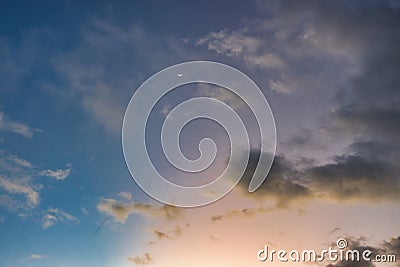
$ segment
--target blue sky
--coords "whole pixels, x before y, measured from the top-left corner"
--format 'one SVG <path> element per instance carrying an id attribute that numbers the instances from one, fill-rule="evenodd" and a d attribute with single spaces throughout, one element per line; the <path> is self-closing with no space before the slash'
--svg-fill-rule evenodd
<path id="1" fill-rule="evenodd" d="M 263 243 L 270 242 L 278 247 L 318 248 L 335 241 L 336 235 L 349 238 L 354 246 L 371 245 L 399 255 L 400 181 L 398 174 L 400 119 L 399 100 L 400 37 L 398 31 L 400 16 L 399 1 L 334 2 L 292 1 L 197 1 L 189 4 L 185 1 L 122 1 L 118 3 L 106 1 L 52 1 L 37 3 L 2 1 L 0 13 L 0 266 L 127 266 L 144 265 L 165 266 L 257 266 L 256 252 Z M 256 82 L 268 100 L 275 117 L 277 132 L 277 155 L 269 178 L 255 195 L 247 195 L 248 177 L 229 195 L 217 203 L 197 209 L 180 209 L 164 205 L 147 196 L 132 179 L 124 161 L 121 142 L 122 115 L 137 87 L 153 74 L 171 65 L 194 60 L 209 60 L 228 64 L 244 72 Z M 165 114 L 182 100 L 197 96 L 214 97 L 229 104 L 247 116 L 240 102 L 221 88 L 198 85 L 168 95 L 155 109 L 149 131 L 154 161 L 172 179 L 183 182 L 191 177 L 170 170 L 160 149 L 157 133 Z M 191 158 L 197 155 L 196 144 L 203 137 L 213 134 L 221 149 L 214 168 L 203 174 L 201 181 L 209 181 L 211 173 L 223 170 L 228 151 L 224 133 L 217 125 L 203 120 L 183 131 L 184 152 Z M 306 228 L 300 234 L 293 222 L 298 222 Z M 250 134 L 255 135 L 254 122 L 249 122 Z"/>

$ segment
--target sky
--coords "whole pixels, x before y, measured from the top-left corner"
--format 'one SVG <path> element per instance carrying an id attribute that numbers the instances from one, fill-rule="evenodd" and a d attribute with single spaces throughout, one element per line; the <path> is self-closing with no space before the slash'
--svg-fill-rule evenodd
<path id="1" fill-rule="evenodd" d="M 0 267 L 87 266 L 289 266 L 400 266 L 400 178 L 399 174 L 400 146 L 400 1 L 192 1 L 46 1 L 42 2 L 2 1 L 0 6 Z M 211 181 L 224 170 L 230 153 L 227 132 L 215 122 L 204 119 L 194 120 L 184 127 L 179 138 L 183 153 L 191 160 L 199 157 L 198 144 L 205 136 L 214 139 L 219 151 L 212 166 L 199 174 L 180 172 L 171 167 L 162 151 L 159 131 L 168 113 L 182 101 L 199 96 L 215 98 L 228 104 L 244 119 L 252 147 L 247 169 L 238 185 L 229 194 L 215 202 L 198 208 L 180 208 L 160 203 L 143 192 L 133 179 L 126 165 L 122 147 L 122 124 L 125 110 L 136 89 L 152 75 L 172 65 L 197 60 L 219 62 L 234 67 L 249 76 L 258 86 L 268 101 L 275 119 L 277 138 L 275 158 L 269 175 L 257 191 L 250 194 L 247 189 L 260 155 L 257 123 L 245 103 L 224 88 L 202 83 L 181 86 L 172 91 L 156 104 L 148 120 L 146 139 L 152 162 L 167 179 L 182 185 L 202 185 Z M 397 255 L 396 263 L 350 262 L 295 263 L 259 262 L 256 253 L 266 245 L 271 249 L 313 249 L 320 251 L 336 243 L 337 238 L 346 238 L 349 247 L 362 250 L 368 248 L 378 254 Z"/>

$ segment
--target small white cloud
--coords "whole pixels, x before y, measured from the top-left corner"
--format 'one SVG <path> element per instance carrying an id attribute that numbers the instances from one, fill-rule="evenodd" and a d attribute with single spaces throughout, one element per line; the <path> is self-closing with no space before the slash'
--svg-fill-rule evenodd
<path id="1" fill-rule="evenodd" d="M 42 220 L 42 226 L 45 230 L 61 222 L 79 222 L 79 221 L 75 216 L 64 211 L 56 208 L 49 208 L 45 213 Z"/>
<path id="2" fill-rule="evenodd" d="M 47 169 L 49 170 L 42 170 L 39 174 L 39 175 L 44 176 L 55 178 L 57 180 L 62 180 L 66 179 L 69 175 L 71 171 L 71 168 L 67 168 L 69 169 L 59 169 L 53 170 Z"/>
<path id="3" fill-rule="evenodd" d="M 39 260 L 46 258 L 46 256 L 37 254 L 31 254 L 30 257 L 30 259 Z"/>
<path id="4" fill-rule="evenodd" d="M 126 192 L 122 192 L 118 194 L 120 195 L 119 196 L 125 199 L 130 200 L 131 200 L 132 196 L 130 193 Z"/>
<path id="5" fill-rule="evenodd" d="M 280 81 L 276 81 L 270 80 L 269 83 L 269 85 L 271 89 L 280 93 L 286 93 L 284 94 L 291 93 L 292 91 L 294 91 L 282 82 Z"/>
<path id="6" fill-rule="evenodd" d="M 86 208 L 81 208 L 81 211 L 84 215 L 88 215 L 89 214 L 89 210 Z"/>

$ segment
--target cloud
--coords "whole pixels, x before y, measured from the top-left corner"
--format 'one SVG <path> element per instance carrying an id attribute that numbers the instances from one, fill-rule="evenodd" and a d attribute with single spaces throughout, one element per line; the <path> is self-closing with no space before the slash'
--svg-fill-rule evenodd
<path id="1" fill-rule="evenodd" d="M 377 255 L 381 250 L 378 248 L 371 246 L 365 244 L 365 238 L 362 237 L 358 238 L 351 237 L 347 237 L 346 239 L 348 243 L 347 250 L 358 250 L 361 256 L 363 252 L 363 251 L 368 250 L 372 251 L 373 255 Z M 366 261 L 360 256 L 360 261 L 340 261 L 333 264 L 331 263 L 325 266 L 329 267 L 372 267 L 376 265 L 369 261 Z M 332 247 L 336 246 L 336 244 L 331 244 Z"/>
<path id="2" fill-rule="evenodd" d="M 47 258 L 47 256 L 36 254 L 31 254 L 29 258 L 35 260 L 40 260 L 46 258 Z"/>
<path id="3" fill-rule="evenodd" d="M 21 194 L 25 196 L 27 201 L 28 206 L 32 208 L 36 206 L 39 202 L 40 198 L 39 197 L 39 193 L 31 186 L 27 184 L 23 184 L 20 182 L 10 180 L 0 176 L 0 187 L 2 187 L 7 193 L 12 194 Z"/>
<path id="4" fill-rule="evenodd" d="M 176 207 L 168 205 L 154 205 L 137 202 L 134 201 L 118 200 L 110 198 L 106 198 L 101 200 L 97 207 L 99 211 L 103 212 L 111 216 L 120 223 L 124 223 L 131 214 L 141 214 L 145 216 L 154 217 L 159 217 L 167 219 L 173 219 L 178 217 L 182 215 L 182 210 Z"/>
<path id="5" fill-rule="evenodd" d="M 9 154 L 4 151 L 0 150 L 0 194 L 0 205 L 11 211 L 31 210 L 37 207 L 40 201 L 40 192 L 44 185 L 37 180 L 38 176 L 44 176 L 42 175 L 50 176 L 58 180 L 66 179 L 71 169 L 61 170 L 51 170 L 37 171 L 36 167 L 29 161 L 15 155 Z"/>
<path id="6" fill-rule="evenodd" d="M 247 52 L 253 52 L 257 50 L 261 45 L 261 41 L 259 38 L 251 37 L 245 35 L 239 32 L 230 32 L 226 30 L 216 32 L 211 32 L 206 36 L 201 38 L 197 41 L 197 45 L 207 44 L 209 50 L 213 50 L 221 54 L 225 54 L 229 56 L 234 56 L 241 55 Z"/>
<path id="7" fill-rule="evenodd" d="M 240 57 L 244 62 L 246 64 L 252 67 L 256 67 L 265 69 L 278 68 L 282 67 L 284 63 L 278 55 L 273 53 L 267 53 L 260 51 L 266 41 L 257 36 L 252 36 L 248 35 L 243 31 L 233 31 L 223 30 L 216 32 L 211 32 L 197 41 L 197 45 L 207 45 L 208 49 L 227 56 L 230 57 Z"/>
<path id="8" fill-rule="evenodd" d="M 149 265 L 154 263 L 154 259 L 153 258 L 150 254 L 146 252 L 143 256 L 138 256 L 130 258 L 128 258 L 128 262 L 129 261 L 137 265 Z"/>
<path id="9" fill-rule="evenodd" d="M 162 232 L 158 230 L 154 230 L 154 232 L 155 236 L 159 239 L 173 239 L 173 237 L 172 237 L 166 233 L 164 232 Z"/>
<path id="10" fill-rule="evenodd" d="M 10 120 L 3 112 L 0 112 L 0 130 L 7 131 L 8 131 L 19 134 L 27 138 L 32 138 L 33 134 L 36 132 L 41 132 L 41 130 L 36 128 L 32 128 L 25 124 L 20 122 Z"/>
<path id="11" fill-rule="evenodd" d="M 265 208 L 259 207 L 261 208 L 246 208 L 239 210 L 230 210 L 222 214 L 212 216 L 211 219 L 212 222 L 218 222 L 227 219 L 231 219 L 237 217 L 248 218 L 252 217 L 257 214 L 268 212 L 269 212 L 275 209 L 273 208 Z"/>
<path id="12" fill-rule="evenodd" d="M 214 31 L 199 39 L 197 45 L 206 45 L 209 50 L 214 51 L 218 54 L 234 60 L 239 64 L 243 63 L 258 74 L 262 73 L 260 80 L 268 87 L 280 93 L 285 94 L 301 91 L 334 90 L 350 78 L 359 68 L 359 57 L 357 51 L 357 46 L 346 46 L 338 40 L 332 40 L 336 29 L 325 29 L 323 23 L 319 21 L 324 19 L 321 15 L 324 5 L 312 3 L 310 8 L 303 4 L 294 4 L 287 1 L 280 3 L 264 4 L 260 2 L 260 9 L 266 10 L 267 13 L 280 14 L 279 16 L 268 16 L 262 19 L 258 18 L 247 21 L 241 29 Z M 337 4 L 335 8 L 346 14 L 345 5 Z M 328 20 L 338 19 L 329 14 Z"/>
<path id="13" fill-rule="evenodd" d="M 82 209 L 81 207 L 81 210 L 82 214 L 86 216 L 89 215 L 89 210 L 88 209 L 83 207 Z"/>
<path id="14" fill-rule="evenodd" d="M 53 170 L 47 169 L 49 170 L 43 170 L 39 172 L 39 175 L 44 176 L 55 178 L 57 180 L 63 180 L 67 178 L 70 174 L 71 170 L 71 168 L 66 168 L 68 169 L 59 169 Z"/>
<path id="15" fill-rule="evenodd" d="M 361 256 L 362 252 L 368 249 L 372 252 L 371 259 L 377 255 L 395 255 L 396 259 L 398 259 L 400 252 L 400 237 L 391 238 L 389 241 L 383 241 L 376 245 L 368 244 L 368 240 L 364 237 L 360 237 L 356 238 L 357 237 L 348 236 L 346 239 L 348 243 L 347 250 L 358 250 Z M 328 267 L 364 267 L 364 266 L 368 267 L 372 267 L 377 266 L 372 262 L 366 261 L 361 257 L 359 262 L 353 261 L 343 261 L 326 265 Z M 395 266 L 400 266 L 398 263 L 395 263 Z M 332 247 L 336 246 L 336 244 L 331 244 Z"/>
<path id="16" fill-rule="evenodd" d="M 121 129 L 124 110 L 135 89 L 152 73 L 172 64 L 182 62 L 184 58 L 197 59 L 188 48 L 189 44 L 184 44 L 180 39 L 167 35 L 157 35 L 147 31 L 138 25 L 134 25 L 128 28 L 120 27 L 116 24 L 98 19 L 93 19 L 83 27 L 77 45 L 69 51 L 55 55 L 52 59 L 54 69 L 66 82 L 62 87 L 71 94 L 81 101 L 82 108 L 108 132 L 117 136 Z"/>
<path id="17" fill-rule="evenodd" d="M 397 260 L 400 259 L 400 236 L 397 237 L 393 238 L 392 238 L 388 241 L 384 241 L 382 245 L 384 251 L 389 255 L 395 255 Z M 400 266 L 400 263 L 398 263 L 397 266 Z"/>
<path id="18" fill-rule="evenodd" d="M 295 131 L 288 139 L 287 141 L 281 143 L 282 146 L 287 149 L 294 150 L 324 150 L 325 148 L 321 141 L 318 139 L 320 136 L 320 131 L 317 132 L 307 128 L 299 128 L 295 130 Z"/>
<path id="19" fill-rule="evenodd" d="M 226 89 L 225 88 L 209 84 L 201 83 L 197 85 L 199 93 L 201 96 L 213 98 L 221 101 L 227 104 L 232 108 L 236 110 L 245 106 L 246 106 L 246 103 L 240 98 L 233 93 Z"/>
<path id="20" fill-rule="evenodd" d="M 42 220 L 42 226 L 45 230 L 59 223 L 64 222 L 72 222 L 76 223 L 80 221 L 74 216 L 62 210 L 55 208 L 49 208 L 46 212 L 45 210 Z"/>
<path id="21" fill-rule="evenodd" d="M 177 225 L 173 230 L 165 231 L 155 229 L 153 232 L 157 239 L 161 240 L 164 239 L 174 240 L 182 235 L 184 231 L 182 227 Z M 154 241 L 150 241 L 151 244 L 155 244 L 155 242 Z"/>
<path id="22" fill-rule="evenodd" d="M 119 195 L 120 197 L 125 199 L 127 200 L 131 200 L 132 196 L 129 192 L 123 192 L 119 193 Z"/>
<path id="23" fill-rule="evenodd" d="M 305 175 L 308 179 L 309 186 L 314 192 L 320 196 L 339 201 L 355 200 L 370 201 L 385 200 L 400 201 L 400 193 L 399 178 L 394 168 L 386 162 L 375 160 L 370 160 L 358 155 L 345 155 L 336 157 L 333 163 L 313 167 L 306 171 Z"/>
<path id="24" fill-rule="evenodd" d="M 294 202 L 304 204 L 311 200 L 317 199 L 342 203 L 354 201 L 373 202 L 383 201 L 400 202 L 400 185 L 399 168 L 397 164 L 399 157 L 397 146 L 387 147 L 387 145 L 376 142 L 364 142 L 360 141 L 350 145 L 347 152 L 333 157 L 330 162 L 321 164 L 314 162 L 299 166 L 297 162 L 286 158 L 282 155 L 277 155 L 266 180 L 254 194 L 247 194 L 248 185 L 258 159 L 257 151 L 252 151 L 248 167 L 238 187 L 246 195 L 257 198 L 259 197 L 273 199 L 276 203 L 276 207 L 281 208 L 289 207 Z"/>
<path id="25" fill-rule="evenodd" d="M 285 208 L 294 201 L 300 201 L 309 199 L 313 196 L 313 192 L 310 189 L 304 182 L 292 162 L 288 161 L 283 155 L 276 155 L 273 164 L 265 182 L 261 186 L 258 190 L 251 194 L 248 194 L 247 190 L 259 157 L 259 152 L 252 150 L 250 154 L 248 166 L 239 184 L 239 189 L 246 195 L 257 198 L 262 197 L 270 198 L 276 200 L 276 208 Z"/>
<path id="26" fill-rule="evenodd" d="M 15 161 L 13 162 L 17 164 L 15 165 L 18 165 L 22 167 L 30 169 L 30 168 L 34 168 L 33 167 L 32 163 L 31 163 L 28 161 L 24 159 L 22 159 L 14 155 L 12 155 L 8 158 L 13 161 Z"/>
<path id="27" fill-rule="evenodd" d="M 349 90 L 349 85 L 354 85 L 378 97 L 382 97 L 381 87 L 390 88 L 393 93 L 397 87 L 391 82 L 399 80 L 397 73 L 399 58 L 399 36 L 397 30 L 399 19 L 397 10 L 391 5 L 391 1 L 372 1 L 350 5 L 344 1 L 335 1 L 327 4 L 317 2 L 297 3 L 290 1 L 277 1 L 266 3 L 259 1 L 259 10 L 264 10 L 263 17 L 256 16 L 242 24 L 241 28 L 216 30 L 211 32 L 198 40 L 197 44 L 206 46 L 210 50 L 231 59 L 235 59 L 238 64 L 243 63 L 252 68 L 264 70 L 262 78 L 271 89 L 284 94 L 300 91 L 314 91 L 335 92 L 339 89 Z M 273 17 L 269 14 L 280 14 Z M 380 88 L 374 91 L 369 88 Z"/>
<path id="28" fill-rule="evenodd" d="M 25 209 L 29 208 L 24 199 L 24 201 L 19 200 L 14 197 L 7 194 L 1 194 L 0 197 L 0 207 L 2 207 L 9 211 L 14 212 L 18 210 Z"/>
<path id="29" fill-rule="evenodd" d="M 336 232 L 341 231 L 341 228 L 340 227 L 336 227 L 327 233 L 329 234 L 327 235 L 330 235 Z"/>

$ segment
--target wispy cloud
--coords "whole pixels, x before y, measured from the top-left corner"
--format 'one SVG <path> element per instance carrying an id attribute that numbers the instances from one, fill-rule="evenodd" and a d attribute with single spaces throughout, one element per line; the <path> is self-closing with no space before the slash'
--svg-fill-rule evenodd
<path id="1" fill-rule="evenodd" d="M 29 258 L 35 260 L 39 260 L 47 258 L 47 256 L 38 254 L 31 254 Z"/>
<path id="2" fill-rule="evenodd" d="M 132 199 L 132 195 L 128 192 L 120 192 L 118 195 L 122 198 L 127 200 L 131 200 Z"/>
<path id="3" fill-rule="evenodd" d="M 129 261 L 137 265 L 141 265 L 142 266 L 152 264 L 154 263 L 154 259 L 153 258 L 150 254 L 146 252 L 143 256 L 139 256 L 128 258 L 128 262 Z"/>
<path id="4" fill-rule="evenodd" d="M 41 132 L 41 130 L 36 128 L 33 128 L 23 123 L 15 121 L 10 120 L 3 112 L 0 112 L 0 130 L 13 132 L 21 135 L 28 138 L 32 138 L 33 134 L 37 132 Z"/>
<path id="5" fill-rule="evenodd" d="M 264 40 L 258 36 L 249 35 L 244 31 L 233 31 L 224 30 L 216 32 L 211 32 L 197 41 L 197 45 L 207 45 L 208 49 L 227 56 L 230 57 L 239 57 L 243 59 L 244 63 L 252 67 L 268 69 L 273 69 L 282 67 L 284 64 L 283 60 L 275 53 L 263 51 L 263 47 L 266 40 Z"/>
<path id="6" fill-rule="evenodd" d="M 56 71 L 67 81 L 65 87 L 78 95 L 84 109 L 109 132 L 117 135 L 121 130 L 124 108 L 132 94 L 132 90 L 139 86 L 144 80 L 143 72 L 153 72 L 174 63 L 181 62 L 182 58 L 192 53 L 180 39 L 170 35 L 159 36 L 147 31 L 138 25 L 134 25 L 128 28 L 122 28 L 110 22 L 95 19 L 85 25 L 80 33 L 81 37 L 76 47 L 67 53 L 56 55 L 53 59 L 53 65 Z"/>
<path id="7" fill-rule="evenodd" d="M 49 208 L 46 212 L 45 210 L 42 220 L 42 226 L 45 230 L 59 223 L 66 222 L 71 222 L 78 223 L 79 221 L 75 216 L 64 211 L 56 208 Z"/>
<path id="8" fill-rule="evenodd" d="M 97 207 L 99 211 L 100 211 L 112 216 L 114 219 L 121 223 L 125 223 L 129 216 L 134 213 L 141 214 L 145 216 L 155 217 L 159 217 L 167 219 L 173 219 L 181 216 L 183 211 L 179 208 L 168 205 L 154 205 L 148 204 L 132 201 L 122 200 L 118 200 L 110 198 L 106 198 L 101 200 Z"/>
<path id="9" fill-rule="evenodd" d="M 155 229 L 153 232 L 157 239 L 161 240 L 164 239 L 168 239 L 173 240 L 179 237 L 183 234 L 184 230 L 182 227 L 177 225 L 173 230 L 165 231 Z M 154 244 L 154 241 L 151 241 L 152 244 Z"/>
<path id="10" fill-rule="evenodd" d="M 265 208 L 261 207 L 259 208 L 246 208 L 238 210 L 230 210 L 224 213 L 217 215 L 212 216 L 211 219 L 212 222 L 218 222 L 227 219 L 231 219 L 236 217 L 243 218 L 249 218 L 255 216 L 253 215 L 269 212 L 274 210 L 276 208 Z"/>
<path id="11" fill-rule="evenodd" d="M 38 191 L 34 190 L 34 188 L 27 183 L 23 184 L 22 185 L 23 181 L 19 182 L 7 179 L 4 178 L 0 176 L 0 186 L 10 194 L 21 194 L 25 196 L 26 197 L 28 206 L 32 208 L 36 206 L 39 202 L 39 200 L 40 200 Z"/>
<path id="12" fill-rule="evenodd" d="M 71 168 L 66 168 L 68 169 L 59 169 L 53 170 L 47 169 L 49 170 L 43 170 L 39 172 L 39 175 L 44 176 L 51 177 L 57 180 L 63 180 L 67 178 L 70 174 L 71 170 Z"/>
<path id="13" fill-rule="evenodd" d="M 327 233 L 329 234 L 327 235 L 330 235 L 336 232 L 341 231 L 341 228 L 340 227 L 336 227 Z"/>
<path id="14" fill-rule="evenodd" d="M 12 155 L 8 158 L 13 161 L 18 165 L 22 167 L 29 168 L 33 168 L 33 167 L 32 163 L 24 159 L 22 159 L 14 155 Z"/>
<path id="15" fill-rule="evenodd" d="M 40 201 L 40 192 L 43 187 L 43 183 L 39 182 L 37 178 L 44 175 L 52 177 L 58 180 L 62 180 L 68 177 L 71 170 L 70 168 L 64 170 L 60 169 L 56 170 L 46 170 L 38 171 L 36 167 L 29 161 L 15 155 L 11 155 L 5 152 L 0 150 L 0 187 L 5 193 L 1 197 L 0 205 L 7 207 L 8 210 L 13 210 L 15 211 L 23 209 L 27 210 L 37 207 Z"/>
<path id="16" fill-rule="evenodd" d="M 243 108 L 246 104 L 244 101 L 233 93 L 226 89 L 225 88 L 203 83 L 201 83 L 197 85 L 199 93 L 202 96 L 209 97 L 220 100 L 221 101 L 227 104 L 232 108 L 236 109 Z"/>

